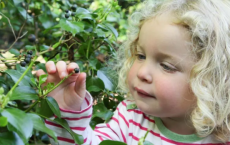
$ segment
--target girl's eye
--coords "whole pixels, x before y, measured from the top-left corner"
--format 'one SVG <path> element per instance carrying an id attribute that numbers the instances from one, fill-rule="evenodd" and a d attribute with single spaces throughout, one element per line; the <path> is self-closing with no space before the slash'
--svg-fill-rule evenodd
<path id="1" fill-rule="evenodd" d="M 162 68 L 168 72 L 175 72 L 176 70 L 177 69 L 173 68 L 172 67 L 167 65 L 163 63 L 159 64 L 163 67 Z"/>
<path id="2" fill-rule="evenodd" d="M 135 55 L 139 61 L 140 60 L 146 59 L 146 56 L 145 56 L 141 54 L 137 54 Z"/>

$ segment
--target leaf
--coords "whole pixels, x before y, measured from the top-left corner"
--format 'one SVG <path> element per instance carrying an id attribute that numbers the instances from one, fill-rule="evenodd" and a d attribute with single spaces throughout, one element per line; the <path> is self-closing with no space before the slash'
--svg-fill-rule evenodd
<path id="1" fill-rule="evenodd" d="M 108 122 L 113 115 L 114 113 L 106 108 L 104 104 L 103 103 L 99 103 L 95 105 L 93 109 L 93 114 L 92 118 L 97 117 L 99 117 L 103 119 L 107 122 Z"/>
<path id="2" fill-rule="evenodd" d="M 16 64 L 16 70 L 20 72 L 20 73 L 24 73 L 25 72 L 27 68 L 23 67 L 18 64 Z M 29 81 L 33 76 L 32 72 L 30 71 L 29 70 L 25 76 L 25 80 L 26 79 Z"/>
<path id="3" fill-rule="evenodd" d="M 144 144 L 142 145 L 154 145 L 152 143 L 148 141 L 144 141 Z"/>
<path id="4" fill-rule="evenodd" d="M 13 0 L 15 5 L 17 5 L 25 0 Z"/>
<path id="5" fill-rule="evenodd" d="M 35 90 L 32 88 L 28 86 L 18 86 L 13 92 L 10 98 L 10 100 L 35 100 L 39 99 L 39 98 Z"/>
<path id="6" fill-rule="evenodd" d="M 8 109 L 4 109 L 1 114 L 2 114 L 2 116 L 6 117 L 8 121 L 8 125 L 10 125 L 16 129 L 17 130 L 13 130 L 19 132 L 23 137 L 24 138 L 28 140 L 29 138 L 30 137 L 31 137 L 33 129 L 33 124 L 31 120 L 27 115 L 27 114 L 20 110 L 15 108 L 6 108 Z"/>
<path id="7" fill-rule="evenodd" d="M 37 104 L 36 109 L 36 113 L 46 117 L 49 118 L 53 116 L 53 113 L 46 100 L 47 99 L 43 99 L 42 101 L 41 99 L 41 102 Z"/>
<path id="8" fill-rule="evenodd" d="M 46 82 L 48 75 L 46 74 L 42 74 L 44 75 L 39 76 L 39 86 Z"/>
<path id="9" fill-rule="evenodd" d="M 25 9 L 21 7 L 17 7 L 17 8 L 20 13 L 24 18 L 25 20 L 26 18 L 29 22 L 33 22 L 33 17 L 32 17 L 29 15 L 27 13 Z"/>
<path id="10" fill-rule="evenodd" d="M 12 80 L 16 83 L 19 79 L 22 74 L 21 72 L 16 70 L 9 69 L 5 71 L 7 73 L 11 76 Z M 19 83 L 19 85 L 26 86 L 30 86 L 30 85 L 27 79 L 24 77 Z"/>
<path id="11" fill-rule="evenodd" d="M 0 133 L 0 144 L 3 145 L 24 145 L 23 141 L 21 139 L 17 134 L 18 133 L 10 132 L 3 132 L 5 133 Z"/>
<path id="12" fill-rule="evenodd" d="M 33 123 L 33 125 L 34 129 L 35 129 L 42 132 L 46 133 L 52 137 L 55 141 L 56 143 L 57 141 L 57 137 L 56 133 L 52 130 L 46 127 L 43 121 L 40 116 L 36 115 L 37 114 L 28 113 L 27 115 L 29 116 Z"/>
<path id="13" fill-rule="evenodd" d="M 39 16 L 38 18 L 42 25 L 45 29 L 52 27 L 53 23 L 54 23 L 52 19 L 50 19 L 50 17 L 45 13 L 44 13 L 40 15 Z"/>
<path id="14" fill-rule="evenodd" d="M 84 29 L 84 24 L 82 22 L 78 22 L 65 20 L 61 19 L 63 20 L 60 20 L 59 27 L 63 28 L 61 29 L 69 32 L 70 32 L 74 35 L 77 33 L 82 32 Z"/>
<path id="15" fill-rule="evenodd" d="M 104 70 L 102 69 L 97 71 L 97 76 L 104 82 L 105 88 L 111 91 L 115 89 L 115 85 L 114 85 L 112 80 L 110 79 L 112 78 L 107 77 L 108 70 Z"/>
<path id="16" fill-rule="evenodd" d="M 16 56 L 20 55 L 20 52 L 18 50 L 14 49 L 10 49 L 9 51 L 10 53 L 15 55 Z"/>
<path id="17" fill-rule="evenodd" d="M 61 118 L 61 114 L 58 104 L 54 98 L 47 96 L 46 99 L 47 103 L 52 111 L 57 117 Z"/>
<path id="18" fill-rule="evenodd" d="M 104 90 L 105 87 L 103 82 L 100 78 L 94 77 L 90 77 L 92 76 L 88 77 L 87 78 L 86 83 L 86 87 L 89 92 L 98 92 L 102 90 Z"/>
<path id="19" fill-rule="evenodd" d="M 2 127 L 6 126 L 8 122 L 6 117 L 0 116 L 0 127 Z"/>
<path id="20" fill-rule="evenodd" d="M 106 23 L 103 23 L 104 26 L 106 26 L 106 28 L 110 30 L 113 34 L 115 37 L 116 39 L 118 37 L 118 33 L 116 29 L 110 24 Z"/>
<path id="21" fill-rule="evenodd" d="M 56 118 L 55 117 L 54 122 L 59 124 L 63 127 L 70 133 L 74 140 L 76 144 L 83 144 L 84 141 L 82 140 L 84 140 L 82 136 L 77 134 L 71 130 L 67 122 L 66 121 L 66 120 L 58 118 Z"/>
<path id="22" fill-rule="evenodd" d="M 35 46 L 27 45 L 25 47 L 26 50 L 35 50 L 37 48 Z"/>
<path id="23" fill-rule="evenodd" d="M 128 145 L 126 143 L 118 141 L 106 140 L 102 141 L 99 145 Z"/>

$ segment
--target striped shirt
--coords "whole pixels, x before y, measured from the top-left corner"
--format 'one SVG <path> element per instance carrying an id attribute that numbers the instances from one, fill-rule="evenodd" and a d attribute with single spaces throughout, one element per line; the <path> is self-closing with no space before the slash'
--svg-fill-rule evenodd
<path id="1" fill-rule="evenodd" d="M 98 145 L 101 141 L 106 140 L 113 140 L 120 141 L 124 142 L 129 145 L 137 145 L 140 138 L 144 136 L 149 129 L 149 132 L 145 140 L 150 142 L 155 145 L 217 145 L 221 145 L 224 143 L 220 143 L 214 140 L 213 136 L 211 135 L 205 138 L 198 138 L 195 134 L 189 135 L 180 135 L 172 132 L 165 127 L 159 118 L 151 116 L 144 114 L 141 110 L 137 109 L 133 101 L 127 100 L 122 101 L 118 106 L 113 116 L 109 122 L 97 125 L 93 131 L 89 124 L 91 119 L 92 113 L 92 107 L 93 99 L 88 92 L 82 105 L 82 111 L 77 111 L 65 110 L 60 108 L 62 118 L 66 120 L 72 130 L 78 134 L 82 135 L 84 139 L 84 145 Z M 50 138 L 51 144 L 54 145 L 58 144 L 61 145 L 73 145 L 74 141 L 68 132 L 63 128 L 59 125 L 47 120 L 45 122 L 47 127 L 55 131 L 58 139 L 58 143 L 55 143 L 52 138 Z M 229 141 L 226 145 L 230 145 Z"/>

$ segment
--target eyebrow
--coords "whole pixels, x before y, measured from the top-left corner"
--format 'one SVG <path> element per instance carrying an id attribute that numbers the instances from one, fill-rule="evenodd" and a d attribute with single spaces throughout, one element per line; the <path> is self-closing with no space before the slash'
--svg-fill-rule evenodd
<path id="1" fill-rule="evenodd" d="M 155 58 L 160 59 L 169 59 L 175 63 L 175 65 L 177 65 L 181 67 L 182 64 L 181 63 L 182 60 L 180 58 L 176 57 L 173 56 L 165 53 L 159 52 L 157 53 L 157 57 Z M 144 51 L 144 47 L 143 47 L 138 43 L 136 43 L 137 47 L 138 47 L 143 51 Z"/>
<path id="2" fill-rule="evenodd" d="M 173 59 L 178 59 L 170 55 L 160 52 L 158 53 L 159 57 L 165 58 L 169 58 L 175 60 Z M 143 51 L 144 51 L 144 49 L 139 43 L 135 44 Z"/>

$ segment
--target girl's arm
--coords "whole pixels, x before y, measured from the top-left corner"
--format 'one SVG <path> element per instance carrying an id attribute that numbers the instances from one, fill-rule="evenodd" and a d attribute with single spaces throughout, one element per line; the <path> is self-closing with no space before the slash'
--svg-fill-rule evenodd
<path id="1" fill-rule="evenodd" d="M 114 115 L 108 123 L 98 124 L 93 131 L 89 124 L 91 119 L 92 113 L 92 100 L 93 100 L 89 93 L 87 91 L 87 94 L 85 98 L 85 100 L 82 105 L 82 109 L 81 111 L 77 111 L 65 110 L 61 109 L 62 117 L 64 119 L 67 121 L 71 129 L 76 133 L 82 135 L 84 139 L 84 144 L 82 145 L 98 145 L 103 140 L 113 140 L 125 142 L 127 143 L 128 129 L 129 124 L 128 123 L 128 113 L 125 106 L 121 103 L 118 105 L 117 109 L 114 113 Z M 55 143 L 52 138 L 50 139 L 52 144 L 53 145 L 74 145 L 74 141 L 69 133 L 59 125 L 56 124 L 50 121 L 46 120 L 46 126 L 51 129 L 55 131 L 58 137 L 58 143 Z"/>

